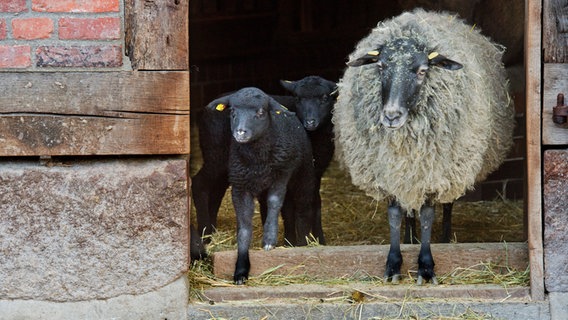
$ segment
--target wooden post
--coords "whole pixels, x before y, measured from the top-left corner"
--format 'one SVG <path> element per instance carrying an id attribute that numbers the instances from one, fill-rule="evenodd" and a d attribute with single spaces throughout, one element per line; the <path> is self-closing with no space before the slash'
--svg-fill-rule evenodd
<path id="1" fill-rule="evenodd" d="M 541 63 L 541 37 L 542 33 L 541 20 L 542 5 L 541 1 L 531 0 L 525 0 L 526 11 L 525 36 L 525 56 L 526 90 L 527 161 L 527 189 L 526 206 L 528 213 L 528 238 L 529 248 L 531 296 L 535 300 L 545 300 L 544 279 L 542 225 L 542 195 L 541 162 L 542 158 L 541 151 L 541 83 L 542 76 Z"/>

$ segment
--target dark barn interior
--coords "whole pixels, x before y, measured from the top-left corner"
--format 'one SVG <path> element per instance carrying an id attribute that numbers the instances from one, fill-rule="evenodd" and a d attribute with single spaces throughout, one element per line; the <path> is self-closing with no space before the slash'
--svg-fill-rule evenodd
<path id="1" fill-rule="evenodd" d="M 514 136 L 515 144 L 506 162 L 484 182 L 462 198 L 469 201 L 504 199 L 523 201 L 525 185 L 525 97 L 523 59 L 524 0 L 495 1 L 491 0 L 398 0 L 394 1 L 366 0 L 357 1 L 337 0 L 192 0 L 190 4 L 191 113 L 193 126 L 204 105 L 223 93 L 230 92 L 246 86 L 254 86 L 272 94 L 285 94 L 279 83 L 280 79 L 297 80 L 309 75 L 318 75 L 333 81 L 338 81 L 342 74 L 349 54 L 357 42 L 369 32 L 379 21 L 389 18 L 416 7 L 456 12 L 476 28 L 480 28 L 483 33 L 507 48 L 504 58 L 504 62 L 510 74 L 511 95 L 514 100 L 517 113 L 517 126 Z M 198 153 L 196 130 L 192 129 L 192 157 Z M 192 159 L 192 175 L 199 168 Z"/>

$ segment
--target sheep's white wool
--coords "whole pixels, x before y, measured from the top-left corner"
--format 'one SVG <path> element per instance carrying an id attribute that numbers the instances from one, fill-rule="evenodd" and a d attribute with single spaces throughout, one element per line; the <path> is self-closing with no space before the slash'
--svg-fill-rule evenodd
<path id="1" fill-rule="evenodd" d="M 512 131 L 514 127 L 514 109 L 508 93 L 508 80 L 501 60 L 504 48 L 492 42 L 456 16 L 448 13 L 433 13 L 419 9 L 379 23 L 368 36 L 360 41 L 349 59 L 354 60 L 377 48 L 381 44 L 399 37 L 413 37 L 428 48 L 462 64 L 464 69 L 452 71 L 432 66 L 420 92 L 420 99 L 416 109 L 410 113 L 407 123 L 399 129 L 387 130 L 379 124 L 379 112 L 382 107 L 380 75 L 374 65 L 347 68 L 339 84 L 339 95 L 334 108 L 333 120 L 335 127 L 336 156 L 349 172 L 354 184 L 376 199 L 381 199 L 387 196 L 395 196 L 404 209 L 419 209 L 427 198 L 444 203 L 452 202 L 497 168 L 505 158 L 512 144 Z"/>

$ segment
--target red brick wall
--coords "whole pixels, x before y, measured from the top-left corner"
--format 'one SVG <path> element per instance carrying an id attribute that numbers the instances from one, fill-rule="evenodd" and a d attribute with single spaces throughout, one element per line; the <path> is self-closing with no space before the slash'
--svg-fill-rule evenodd
<path id="1" fill-rule="evenodd" d="M 63 0 L 2 0 L 0 4 L 0 70 L 7 69 L 38 71 L 90 68 L 103 68 L 112 70 L 123 67 L 124 44 L 123 19 L 123 7 L 120 0 L 93 0 L 85 1 Z"/>

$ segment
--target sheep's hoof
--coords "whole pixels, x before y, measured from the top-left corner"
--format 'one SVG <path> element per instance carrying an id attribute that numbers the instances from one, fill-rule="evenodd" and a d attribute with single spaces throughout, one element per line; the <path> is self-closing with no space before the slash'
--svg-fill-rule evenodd
<path id="1" fill-rule="evenodd" d="M 264 245 L 263 249 L 266 251 L 270 251 L 270 250 L 274 249 L 274 246 L 269 244 L 265 244 L 267 245 Z"/>
<path id="2" fill-rule="evenodd" d="M 419 275 L 417 281 L 417 285 L 421 286 L 421 285 L 425 284 L 423 283 L 429 281 L 427 280 L 425 281 L 423 276 Z M 435 275 L 431 277 L 430 280 L 433 285 L 438 285 L 438 282 L 436 277 Z"/>
<path id="3" fill-rule="evenodd" d="M 236 277 L 235 280 L 235 284 L 238 285 L 242 285 L 246 284 L 247 278 L 243 276 L 241 277 Z"/>
<path id="4" fill-rule="evenodd" d="M 400 280 L 401 276 L 400 274 L 394 274 L 396 275 L 392 275 L 392 277 L 387 275 L 385 275 L 383 281 L 386 285 L 389 281 L 389 279 L 391 279 L 391 283 L 394 284 L 398 284 Z"/>

